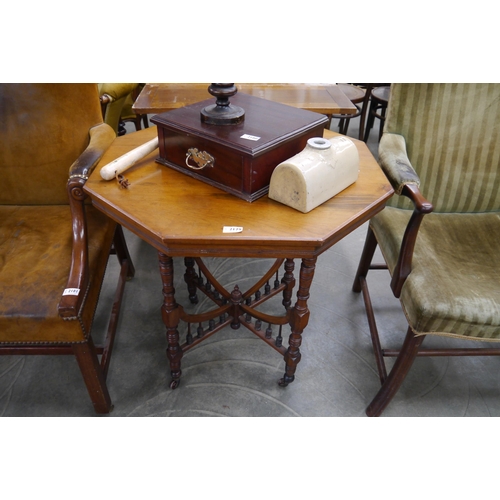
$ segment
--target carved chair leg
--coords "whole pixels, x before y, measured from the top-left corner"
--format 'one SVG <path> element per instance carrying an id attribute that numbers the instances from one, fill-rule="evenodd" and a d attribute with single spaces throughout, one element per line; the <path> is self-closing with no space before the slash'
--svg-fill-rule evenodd
<path id="1" fill-rule="evenodd" d="M 371 100 L 369 107 L 367 115 L 367 121 L 366 121 L 364 134 L 363 141 L 366 143 L 368 140 L 370 133 L 372 126 L 373 128 L 374 118 L 375 106 L 374 106 L 372 101 Z"/>
<path id="2" fill-rule="evenodd" d="M 113 242 L 115 251 L 119 261 L 122 265 L 126 259 L 128 263 L 127 279 L 129 280 L 133 277 L 135 273 L 135 269 L 132 262 L 123 232 L 121 225 L 117 225 L 116 228 Z"/>
<path id="3" fill-rule="evenodd" d="M 387 372 L 384 359 L 384 354 L 381 345 L 374 313 L 368 288 L 368 285 L 365 276 L 361 276 L 359 280 L 361 284 L 367 319 L 375 357 L 378 372 L 381 384 L 383 384 L 387 378 Z"/>
<path id="4" fill-rule="evenodd" d="M 368 229 L 364 247 L 356 275 L 354 281 L 352 289 L 355 293 L 360 293 L 362 289 L 360 277 L 366 277 L 369 270 L 376 249 L 378 244 L 374 233 L 370 226 L 368 226 Z"/>
<path id="5" fill-rule="evenodd" d="M 72 347 L 81 371 L 89 394 L 95 409 L 96 413 L 102 414 L 109 413 L 113 408 L 103 372 L 99 361 L 95 347 L 91 338 L 87 342 L 82 344 L 74 344 Z"/>
<path id="6" fill-rule="evenodd" d="M 366 414 L 371 417 L 380 416 L 381 414 L 391 401 L 399 389 L 411 367 L 425 336 L 415 336 L 410 327 L 409 327 L 401 350 L 392 369 L 384 383 L 377 394 L 369 405 L 366 410 Z"/>

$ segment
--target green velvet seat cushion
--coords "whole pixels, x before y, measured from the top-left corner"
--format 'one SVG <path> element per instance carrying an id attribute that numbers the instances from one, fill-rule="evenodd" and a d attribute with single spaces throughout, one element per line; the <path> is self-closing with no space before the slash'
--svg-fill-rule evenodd
<path id="1" fill-rule="evenodd" d="M 416 334 L 431 334 L 464 337 L 479 340 L 500 341 L 500 213 L 457 214 L 433 213 L 425 216 L 418 235 L 413 261 L 412 271 L 404 285 L 400 299 L 406 316 L 411 327 Z M 370 222 L 391 274 L 396 263 L 403 234 L 411 215 L 411 211 L 387 207 Z"/>

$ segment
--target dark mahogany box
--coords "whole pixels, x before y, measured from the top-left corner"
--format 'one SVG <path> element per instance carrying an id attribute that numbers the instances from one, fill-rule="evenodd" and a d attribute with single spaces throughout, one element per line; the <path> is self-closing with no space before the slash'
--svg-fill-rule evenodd
<path id="1" fill-rule="evenodd" d="M 276 166 L 304 149 L 309 138 L 323 136 L 323 129 L 328 120 L 326 116 L 242 93 L 238 93 L 230 99 L 230 103 L 245 109 L 244 121 L 236 125 L 209 125 L 201 122 L 200 113 L 202 109 L 215 103 L 215 99 L 211 99 L 156 115 L 150 120 L 158 126 L 159 150 L 158 162 L 251 202 L 268 193 L 271 174 Z"/>

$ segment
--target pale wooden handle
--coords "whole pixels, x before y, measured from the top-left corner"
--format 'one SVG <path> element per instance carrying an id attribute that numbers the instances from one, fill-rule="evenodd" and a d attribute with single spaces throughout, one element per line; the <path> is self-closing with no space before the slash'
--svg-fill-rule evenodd
<path id="1" fill-rule="evenodd" d="M 135 164 L 139 160 L 143 158 L 153 151 L 158 147 L 158 136 L 144 144 L 132 150 L 102 167 L 100 171 L 101 177 L 105 180 L 111 180 Z"/>

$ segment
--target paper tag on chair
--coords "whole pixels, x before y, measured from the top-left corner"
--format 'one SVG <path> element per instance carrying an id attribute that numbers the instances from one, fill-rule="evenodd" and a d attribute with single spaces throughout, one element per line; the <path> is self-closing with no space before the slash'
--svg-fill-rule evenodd
<path id="1" fill-rule="evenodd" d="M 80 292 L 80 289 L 74 288 L 68 288 L 64 290 L 62 295 L 64 296 L 67 295 L 73 295 L 78 296 Z"/>

